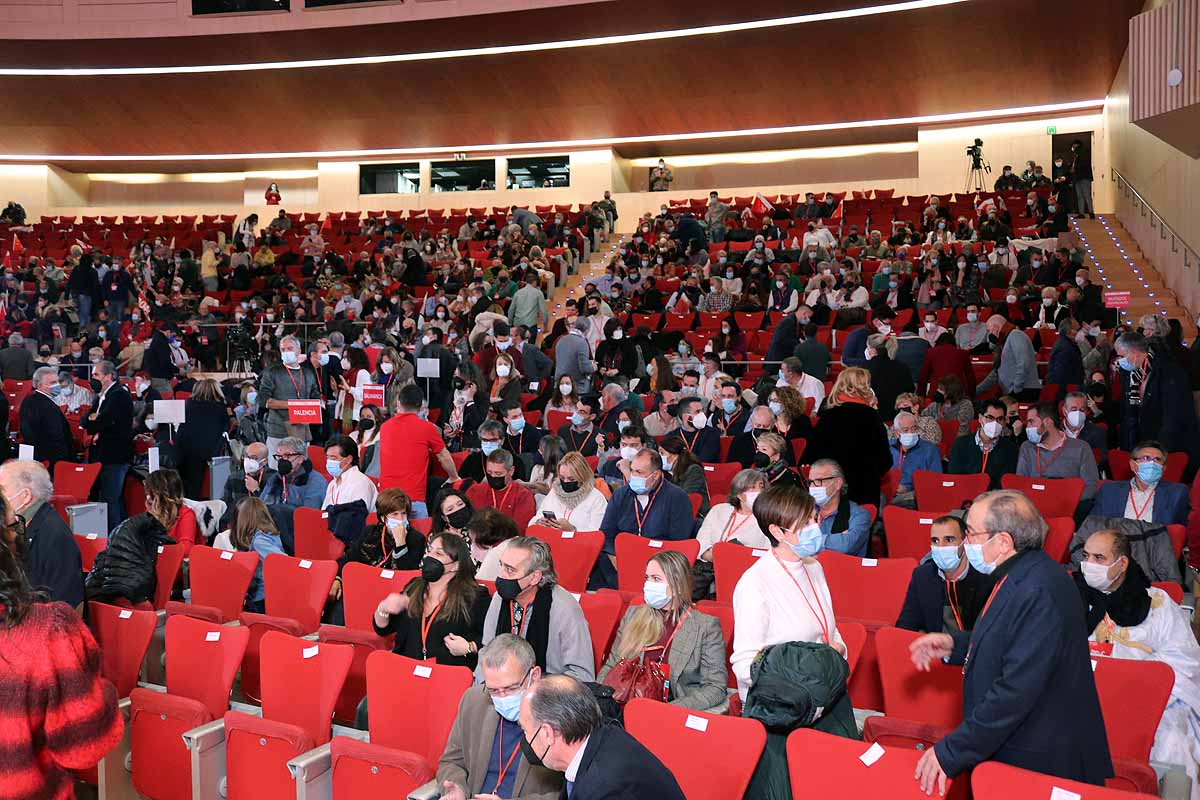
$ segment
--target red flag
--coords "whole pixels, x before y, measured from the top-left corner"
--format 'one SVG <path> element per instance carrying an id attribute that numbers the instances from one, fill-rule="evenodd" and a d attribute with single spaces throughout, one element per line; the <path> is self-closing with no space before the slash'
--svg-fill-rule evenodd
<path id="1" fill-rule="evenodd" d="M 332 216 L 327 214 L 320 228 L 322 234 L 332 231 Z"/>
<path id="2" fill-rule="evenodd" d="M 16 234 L 14 232 L 13 239 L 12 253 L 18 255 L 24 252 L 24 247 Z"/>
<path id="3" fill-rule="evenodd" d="M 756 194 L 750 207 L 753 213 L 757 215 L 762 215 L 774 210 L 774 205 L 769 202 L 760 192 Z"/>
<path id="4" fill-rule="evenodd" d="M 12 269 L 12 264 L 11 253 L 5 252 L 3 259 L 2 266 L 5 271 Z"/>

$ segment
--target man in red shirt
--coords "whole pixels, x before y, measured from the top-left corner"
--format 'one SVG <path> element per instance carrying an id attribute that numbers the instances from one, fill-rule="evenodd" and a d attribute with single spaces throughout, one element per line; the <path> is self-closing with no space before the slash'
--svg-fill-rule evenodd
<path id="1" fill-rule="evenodd" d="M 436 457 L 451 482 L 457 482 L 459 478 L 453 459 L 446 448 L 440 432 L 436 426 L 418 416 L 424 399 L 423 391 L 413 383 L 401 389 L 398 398 L 398 413 L 382 425 L 379 436 L 380 466 L 380 489 L 401 488 L 412 501 L 411 518 L 416 519 L 429 517 L 426 501 L 426 491 L 431 457 Z"/>
<path id="2" fill-rule="evenodd" d="M 498 449 L 487 456 L 485 466 L 485 482 L 476 484 L 469 488 L 466 494 L 474 508 L 491 507 L 511 517 L 515 522 L 519 530 L 524 531 L 537 509 L 533 493 L 513 481 L 514 467 L 513 456 L 508 450 Z"/>

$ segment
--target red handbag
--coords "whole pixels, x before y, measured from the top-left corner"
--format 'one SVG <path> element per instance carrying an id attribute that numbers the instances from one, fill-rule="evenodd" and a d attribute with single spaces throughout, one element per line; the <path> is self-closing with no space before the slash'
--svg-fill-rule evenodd
<path id="1" fill-rule="evenodd" d="M 644 651 L 638 658 L 625 658 L 618 661 L 605 677 L 603 684 L 613 688 L 613 701 L 622 706 L 631 699 L 641 697 L 663 702 L 669 702 L 670 684 L 670 665 L 664 662 L 674 637 L 690 612 L 690 607 L 681 618 L 656 659 L 648 660 Z"/>

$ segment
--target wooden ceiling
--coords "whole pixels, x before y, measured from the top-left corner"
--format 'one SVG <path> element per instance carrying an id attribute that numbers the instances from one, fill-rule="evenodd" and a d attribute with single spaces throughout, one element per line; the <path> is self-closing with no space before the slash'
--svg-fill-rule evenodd
<path id="1" fill-rule="evenodd" d="M 841 21 L 655 42 L 402 64 L 192 75 L 70 78 L 0 77 L 0 154 L 125 154 L 290 152 L 550 141 L 877 119 L 1056 103 L 1104 97 L 1126 47 L 1128 19 L 1141 9 L 1141 0 L 994 0 Z M 188 39 L 118 42 L 4 43 L 0 63 L 11 66 L 122 66 L 329 57 L 547 40 L 778 16 L 816 10 L 818 3 L 769 0 L 725 9 L 693 1 L 615 2 L 409 26 L 283 33 L 214 41 Z M 913 138 L 912 128 L 702 143 L 687 149 L 712 152 L 717 145 L 741 149 Z M 641 145 L 616 149 L 634 156 L 680 147 Z M 821 10 L 860 3 L 835 0 L 819 4 Z"/>

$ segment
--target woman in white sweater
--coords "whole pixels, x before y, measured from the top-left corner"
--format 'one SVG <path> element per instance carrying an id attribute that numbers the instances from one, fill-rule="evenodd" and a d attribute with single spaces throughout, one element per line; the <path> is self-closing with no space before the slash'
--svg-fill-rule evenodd
<path id="1" fill-rule="evenodd" d="M 755 469 L 744 469 L 737 473 L 731 483 L 727 502 L 714 505 L 706 516 L 697 536 L 700 546 L 700 559 L 707 561 L 712 561 L 712 549 L 716 543 L 728 541 L 759 549 L 768 549 L 772 546 L 758 525 L 753 513 L 755 499 L 767 488 L 767 479 L 765 474 Z"/>
<path id="2" fill-rule="evenodd" d="M 556 477 L 551 484 L 550 489 L 540 507 L 540 514 L 533 519 L 536 524 L 565 531 L 599 531 L 609 500 L 595 487 L 595 475 L 583 456 L 575 450 L 563 456 L 558 465 Z"/>
<path id="3" fill-rule="evenodd" d="M 751 665 L 758 652 L 768 646 L 788 642 L 826 642 L 845 657 L 847 650 L 838 630 L 828 586 L 821 566 L 815 556 L 821 550 L 824 537 L 818 524 L 816 504 L 806 491 L 796 486 L 776 486 L 764 492 L 755 501 L 754 514 L 760 528 L 773 543 L 771 552 L 760 559 L 742 575 L 734 591 L 734 641 L 731 663 L 743 702 L 751 683 Z"/>

